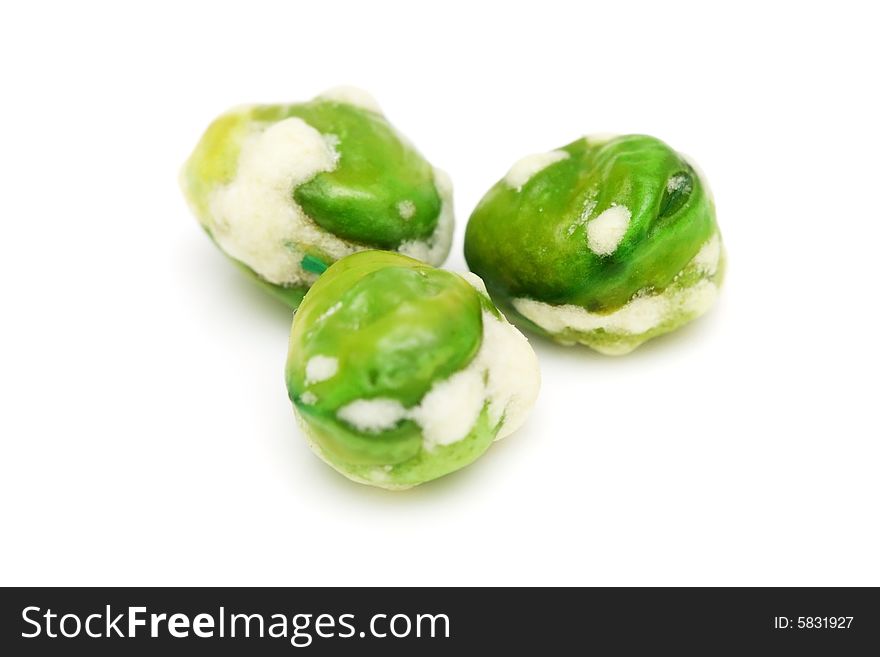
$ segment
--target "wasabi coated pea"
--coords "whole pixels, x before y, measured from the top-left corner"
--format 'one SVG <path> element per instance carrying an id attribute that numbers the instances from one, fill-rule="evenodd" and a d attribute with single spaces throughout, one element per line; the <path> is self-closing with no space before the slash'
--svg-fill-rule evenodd
<path id="1" fill-rule="evenodd" d="M 438 266 L 448 255 L 453 225 L 451 186 L 446 175 L 431 166 L 388 122 L 374 100 L 365 92 L 348 87 L 334 89 L 308 102 L 286 105 L 256 105 L 237 108 L 217 118 L 208 128 L 185 165 L 181 177 L 182 189 L 199 221 L 220 249 L 267 289 L 294 309 L 320 273 L 339 258 L 363 249 L 395 250 Z"/>
<path id="2" fill-rule="evenodd" d="M 369 250 L 348 256 L 330 267 L 311 288 L 294 316 L 286 372 L 287 389 L 299 422 L 314 451 L 330 465 L 354 481 L 390 489 L 405 489 L 447 474 L 473 462 L 497 439 L 514 432 L 524 421 L 537 396 L 540 379 L 536 356 L 525 338 L 494 308 L 477 276 L 439 270 L 399 254 Z"/>
<path id="3" fill-rule="evenodd" d="M 468 222 L 464 252 L 470 269 L 483 278 L 494 301 L 517 323 L 565 344 L 581 343 L 605 354 L 626 354 L 647 340 L 675 329 L 706 312 L 716 299 L 724 268 L 724 254 L 713 202 L 704 180 L 687 160 L 659 140 L 648 136 L 633 135 L 610 138 L 582 138 L 560 149 L 522 159 L 484 196 Z"/>

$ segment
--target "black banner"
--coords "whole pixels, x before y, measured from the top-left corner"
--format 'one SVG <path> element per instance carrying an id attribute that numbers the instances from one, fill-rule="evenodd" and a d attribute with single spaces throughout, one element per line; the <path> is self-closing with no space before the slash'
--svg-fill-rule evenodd
<path id="1" fill-rule="evenodd" d="M 880 646 L 880 598 L 876 589 L 807 588 L 585 589 L 510 588 L 506 589 L 408 588 L 383 589 L 237 588 L 172 589 L 162 588 L 2 589 L 0 655 L 67 655 L 73 650 L 91 655 L 153 654 L 170 655 L 217 654 L 316 654 L 447 655 L 459 650 L 545 654 L 577 654 L 600 650 L 600 654 L 715 654 L 739 649 L 745 654 L 876 654 Z"/>

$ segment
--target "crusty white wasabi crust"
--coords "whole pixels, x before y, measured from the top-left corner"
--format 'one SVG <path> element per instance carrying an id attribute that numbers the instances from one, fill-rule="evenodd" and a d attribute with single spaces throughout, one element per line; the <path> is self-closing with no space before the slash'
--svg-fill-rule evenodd
<path id="1" fill-rule="evenodd" d="M 338 372 L 338 360 L 334 357 L 322 355 L 315 355 L 307 361 L 305 369 L 305 381 L 306 385 L 324 381 L 333 377 Z"/>
<path id="2" fill-rule="evenodd" d="M 511 434 L 523 424 L 536 399 L 540 386 L 540 372 L 536 355 L 523 335 L 506 321 L 484 311 L 482 342 L 477 354 L 467 366 L 446 379 L 435 383 L 417 406 L 408 409 L 396 400 L 384 398 L 354 401 L 339 409 L 337 417 L 361 431 L 376 432 L 389 429 L 405 418 L 415 421 L 422 429 L 424 447 L 429 450 L 439 445 L 448 445 L 464 439 L 471 432 L 484 406 L 488 405 L 488 414 L 491 426 L 500 424 L 496 440 Z M 485 288 L 481 280 L 472 273 L 462 276 L 485 295 Z"/>
<path id="3" fill-rule="evenodd" d="M 688 176 L 684 174 L 679 174 L 672 177 L 667 181 L 666 190 L 669 192 L 677 191 L 681 189 L 687 185 L 688 180 Z"/>
<path id="4" fill-rule="evenodd" d="M 209 198 L 209 215 L 206 226 L 218 244 L 227 254 L 246 265 L 267 281 L 282 286 L 311 285 L 318 276 L 301 268 L 301 262 L 307 249 L 314 248 L 336 260 L 355 252 L 371 247 L 340 238 L 322 228 L 308 216 L 294 200 L 291 190 L 320 173 L 335 170 L 339 157 L 336 148 L 339 139 L 334 135 L 323 135 L 303 120 L 293 117 L 271 125 L 255 127 L 242 144 L 236 175 L 230 183 L 213 190 Z M 449 252 L 454 224 L 451 183 L 444 173 L 435 169 L 435 184 L 441 199 L 441 210 L 435 230 L 426 240 L 414 240 L 400 245 L 400 252 L 433 265 L 442 264 Z M 410 200 L 401 199 L 405 211 Z"/>
<path id="5" fill-rule="evenodd" d="M 386 430 L 391 428 L 408 415 L 407 409 L 397 400 L 386 398 L 377 398 L 368 400 L 356 400 L 337 410 L 337 417 L 361 431 L 376 432 Z"/>
<path id="6" fill-rule="evenodd" d="M 281 285 L 311 284 L 317 276 L 302 269 L 303 247 L 315 247 L 337 259 L 356 251 L 356 245 L 338 238 L 319 227 L 292 198 L 291 192 L 296 186 L 309 180 L 319 173 L 334 170 L 339 159 L 333 144 L 302 119 L 293 117 L 278 122 L 263 129 L 256 129 L 243 142 L 235 177 L 230 183 L 213 191 L 209 198 L 211 234 L 227 254 L 245 264 L 269 282 Z"/>
<path id="7" fill-rule="evenodd" d="M 518 191 L 536 174 L 549 166 L 570 156 L 567 151 L 559 150 L 532 154 L 523 157 L 513 164 L 503 179 L 506 185 Z M 592 144 L 599 144 L 609 141 L 619 135 L 611 133 L 598 133 L 584 136 L 583 139 Z"/>
<path id="8" fill-rule="evenodd" d="M 703 314 L 715 302 L 718 292 L 717 285 L 707 278 L 683 289 L 668 289 L 658 294 L 643 291 L 635 295 L 632 300 L 617 310 L 607 314 L 592 313 L 577 305 L 554 305 L 526 298 L 517 298 L 512 302 L 515 309 L 525 317 L 551 334 L 558 334 L 568 329 L 584 333 L 600 329 L 616 334 L 629 335 L 639 335 L 655 328 L 669 319 L 682 314 L 695 315 Z M 687 267 L 694 266 L 709 278 L 717 271 L 721 255 L 721 245 L 719 236 L 717 232 L 703 246 Z"/>
<path id="9" fill-rule="evenodd" d="M 416 207 L 414 203 L 410 200 L 402 200 L 397 203 L 397 207 L 398 213 L 401 218 L 405 220 L 409 220 L 414 216 L 416 211 Z"/>
<path id="10" fill-rule="evenodd" d="M 710 276 L 715 274 L 721 259 L 722 249 L 721 241 L 717 231 L 701 248 L 692 261 L 692 264 L 705 274 Z"/>
<path id="11" fill-rule="evenodd" d="M 518 191 L 536 174 L 550 165 L 569 157 L 569 153 L 565 151 L 557 150 L 547 152 L 532 154 L 524 157 L 517 161 L 510 169 L 504 177 L 504 182 L 510 187 Z"/>
<path id="12" fill-rule="evenodd" d="M 341 85 L 327 90 L 319 95 L 318 99 L 338 102 L 352 105 L 378 114 L 382 114 L 381 107 L 373 96 L 368 92 L 364 90 L 353 86 Z"/>
<path id="13" fill-rule="evenodd" d="M 413 240 L 405 242 L 398 247 L 398 252 L 421 261 L 437 266 L 443 263 L 450 251 L 453 234 L 454 222 L 453 191 L 451 179 L 444 171 L 435 167 L 433 170 L 435 186 L 440 197 L 441 206 L 434 232 L 425 240 Z M 404 204 L 412 202 L 404 199 Z"/>
<path id="14" fill-rule="evenodd" d="M 586 233 L 588 248 L 596 254 L 602 256 L 611 254 L 615 251 L 623 238 L 629 226 L 631 218 L 631 212 L 627 207 L 620 205 L 612 205 L 586 224 Z"/>
<path id="15" fill-rule="evenodd" d="M 357 475 L 346 469 L 341 468 L 328 458 L 320 444 L 312 436 L 313 429 L 294 405 L 294 414 L 296 421 L 312 452 L 321 460 L 329 466 L 347 478 L 357 483 L 373 485 L 392 491 L 400 491 L 412 488 L 417 484 L 397 484 L 390 481 L 390 472 L 393 466 L 389 465 L 380 465 L 371 469 L 362 476 Z"/>

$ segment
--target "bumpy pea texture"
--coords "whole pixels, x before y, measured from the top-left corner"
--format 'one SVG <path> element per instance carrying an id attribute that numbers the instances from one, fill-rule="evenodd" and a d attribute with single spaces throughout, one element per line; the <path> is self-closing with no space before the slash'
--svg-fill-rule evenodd
<path id="1" fill-rule="evenodd" d="M 451 188 L 445 175 L 432 167 L 389 123 L 369 96 L 357 90 L 344 89 L 298 104 L 244 106 L 223 114 L 208 127 L 182 171 L 181 186 L 203 228 L 230 258 L 271 293 L 295 309 L 309 287 L 332 262 L 358 250 L 379 248 L 404 252 L 433 264 L 441 264 L 448 253 L 452 227 Z"/>
<path id="2" fill-rule="evenodd" d="M 582 138 L 536 160 L 524 160 L 487 192 L 471 216 L 466 231 L 465 256 L 471 270 L 483 278 L 494 301 L 517 323 L 565 344 L 581 343 L 608 354 L 627 353 L 648 339 L 669 332 L 705 312 L 713 302 L 723 275 L 723 252 L 712 199 L 703 179 L 690 163 L 663 142 L 650 136 L 630 135 L 607 139 Z"/>
<path id="3" fill-rule="evenodd" d="M 505 424 L 508 408 L 518 403 L 530 406 L 537 391 L 535 380 L 500 393 L 491 386 L 493 361 L 486 358 L 484 322 L 491 322 L 493 328 L 515 333 L 516 348 L 507 351 L 510 359 L 526 359 L 531 377 L 538 377 L 533 354 L 524 338 L 501 317 L 486 295 L 457 274 L 433 268 L 413 259 L 389 252 L 365 251 L 346 257 L 330 267 L 307 293 L 293 320 L 286 371 L 287 387 L 297 418 L 314 451 L 333 467 L 355 481 L 392 489 L 403 489 L 431 480 L 468 465 L 486 450 Z M 464 425 L 449 424 L 449 417 L 466 418 Z"/>

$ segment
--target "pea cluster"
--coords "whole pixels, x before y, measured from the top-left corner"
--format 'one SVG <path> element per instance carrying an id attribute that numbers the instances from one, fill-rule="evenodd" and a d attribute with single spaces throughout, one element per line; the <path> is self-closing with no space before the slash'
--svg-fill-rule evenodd
<path id="1" fill-rule="evenodd" d="M 433 166 L 390 124 L 375 101 L 363 91 L 340 87 L 302 104 L 243 106 L 220 116 L 207 129 L 183 169 L 180 185 L 201 225 L 218 247 L 256 283 L 295 310 L 286 368 L 287 389 L 300 427 L 317 455 L 351 480 L 390 489 L 405 489 L 463 468 L 524 423 L 539 394 L 540 376 L 536 355 L 518 327 L 567 345 L 582 344 L 605 354 L 623 354 L 704 314 L 715 301 L 724 273 L 724 251 L 707 182 L 691 162 L 656 138 L 639 135 L 581 138 L 559 149 L 522 158 L 482 198 L 468 221 L 463 249 L 471 272 L 460 274 L 438 269 L 449 253 L 453 229 L 452 190 L 448 177 Z"/>

